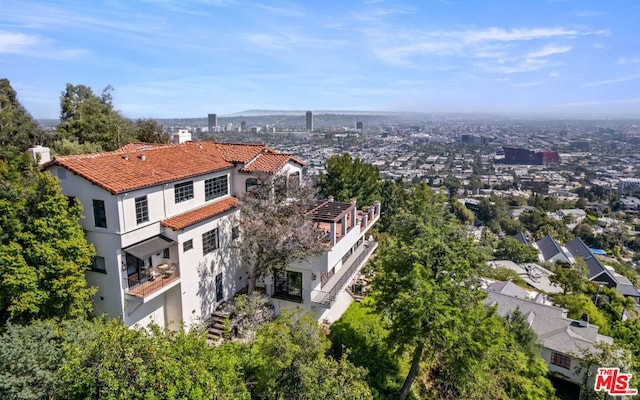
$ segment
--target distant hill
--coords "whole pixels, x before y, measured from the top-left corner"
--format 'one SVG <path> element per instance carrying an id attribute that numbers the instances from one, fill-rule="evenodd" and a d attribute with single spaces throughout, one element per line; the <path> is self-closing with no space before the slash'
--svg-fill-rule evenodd
<path id="1" fill-rule="evenodd" d="M 264 116 L 276 116 L 274 115 L 292 116 L 305 115 L 307 110 L 247 110 L 236 113 L 221 115 L 218 117 L 241 117 Z M 388 115 L 400 115 L 405 113 L 384 111 L 370 111 L 348 110 L 311 110 L 314 115 Z"/>

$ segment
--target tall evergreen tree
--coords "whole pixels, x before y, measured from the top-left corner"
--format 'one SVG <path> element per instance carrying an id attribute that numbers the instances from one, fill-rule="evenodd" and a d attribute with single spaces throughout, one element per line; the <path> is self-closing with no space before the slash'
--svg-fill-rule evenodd
<path id="1" fill-rule="evenodd" d="M 53 318 L 62 319 L 86 316 L 92 308 L 91 298 L 95 290 L 87 287 L 84 272 L 91 263 L 94 252 L 93 246 L 87 243 L 79 221 L 82 216 L 81 207 L 77 201 L 70 202 L 61 192 L 57 181 L 50 174 L 40 171 L 25 154 L 10 163 L 0 161 L 0 324 L 10 321 L 17 322 L 27 322 L 35 318 Z"/>
<path id="2" fill-rule="evenodd" d="M 25 151 L 35 142 L 41 139 L 42 131 L 30 115 L 17 99 L 17 92 L 12 88 L 8 79 L 0 79 L 0 160 L 8 160 Z"/>
<path id="3" fill-rule="evenodd" d="M 112 102 L 112 86 L 107 86 L 99 96 L 95 95 L 92 89 L 88 86 L 67 84 L 65 89 L 61 94 L 61 108 L 60 123 L 57 128 L 60 137 L 72 141 L 77 141 L 80 145 L 90 143 L 99 145 L 104 150 L 114 150 L 132 140 L 135 130 L 132 123 L 121 116 L 119 112 L 114 109 Z"/>
<path id="4" fill-rule="evenodd" d="M 378 169 L 372 165 L 364 162 L 358 158 L 353 159 L 349 153 L 343 153 L 345 154 L 333 156 L 327 160 L 326 173 L 321 173 L 318 177 L 316 184 L 319 190 L 319 194 L 324 197 L 333 196 L 335 200 L 347 202 L 355 197 L 361 205 L 371 205 L 375 201 L 380 199 L 380 192 L 381 186 L 380 175 Z"/>

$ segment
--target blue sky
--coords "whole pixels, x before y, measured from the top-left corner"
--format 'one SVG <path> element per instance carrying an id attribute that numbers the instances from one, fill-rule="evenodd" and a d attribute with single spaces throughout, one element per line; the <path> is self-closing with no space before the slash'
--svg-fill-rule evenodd
<path id="1" fill-rule="evenodd" d="M 212 111 L 222 115 L 249 109 L 358 110 L 518 113 L 546 115 L 640 116 L 640 2 L 633 0 L 423 0 L 419 1 L 359 0 L 255 1 L 249 0 L 96 0 L 60 1 L 0 0 L 0 77 L 8 77 L 26 108 L 37 118 L 56 118 L 59 114 L 59 96 L 66 83 L 89 85 L 98 93 L 107 85 L 114 86 L 114 105 L 127 117 L 203 117 Z"/>

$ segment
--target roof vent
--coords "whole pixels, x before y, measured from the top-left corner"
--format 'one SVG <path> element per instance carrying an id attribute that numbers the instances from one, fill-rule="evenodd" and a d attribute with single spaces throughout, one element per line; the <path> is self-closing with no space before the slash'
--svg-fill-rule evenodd
<path id="1" fill-rule="evenodd" d="M 146 159 L 146 155 L 145 154 L 142 154 L 138 155 L 138 158 L 143 161 L 147 160 Z"/>
<path id="2" fill-rule="evenodd" d="M 122 155 L 122 159 L 124 160 L 128 160 L 128 155 L 124 154 L 126 155 Z"/>

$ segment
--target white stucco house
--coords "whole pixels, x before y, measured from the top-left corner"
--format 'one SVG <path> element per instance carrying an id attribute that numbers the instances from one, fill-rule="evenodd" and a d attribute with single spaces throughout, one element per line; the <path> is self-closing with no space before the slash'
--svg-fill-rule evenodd
<path id="1" fill-rule="evenodd" d="M 300 181 L 304 163 L 292 155 L 279 153 L 263 145 L 187 141 L 179 144 L 164 145 L 133 143 L 112 152 L 56 157 L 42 166 L 60 181 L 63 194 L 80 202 L 84 210 L 82 225 L 88 241 L 96 247 L 96 257 L 90 270 L 86 273 L 88 284 L 98 289 L 94 299 L 95 313 L 122 319 L 127 326 L 146 326 L 152 323 L 173 329 L 205 321 L 219 305 L 247 287 L 248 270 L 233 242 L 238 239 L 238 201 L 236 197 L 256 183 L 254 173 L 265 172 Z M 300 304 L 315 313 L 319 320 L 333 320 L 340 316 L 350 301 L 345 296 L 345 287 L 376 247 L 376 242 L 365 240 L 366 232 L 380 216 L 380 205 L 371 206 L 368 213 L 357 211 L 354 204 L 333 203 L 334 209 L 325 201 L 312 211 L 314 219 L 326 223 L 332 240 L 325 254 L 291 267 L 290 271 L 263 280 L 263 285 L 277 308 Z M 326 207 L 337 211 L 321 214 Z"/>
<path id="2" fill-rule="evenodd" d="M 596 346 L 600 343 L 613 344 L 613 338 L 599 333 L 599 327 L 589 323 L 588 317 L 584 320 L 574 320 L 567 317 L 567 310 L 547 304 L 542 302 L 543 296 L 537 296 L 531 299 L 527 291 L 510 282 L 497 282 L 489 286 L 485 303 L 489 306 L 495 306 L 498 315 L 506 316 L 517 309 L 521 312 L 530 326 L 537 336 L 537 341 L 540 346 L 540 355 L 548 365 L 550 376 L 561 379 L 579 387 L 583 384 L 585 370 L 581 371 L 579 367 L 580 361 L 585 353 L 596 353 L 600 351 Z M 593 366 L 590 379 L 586 386 L 592 387 L 597 366 Z"/>

